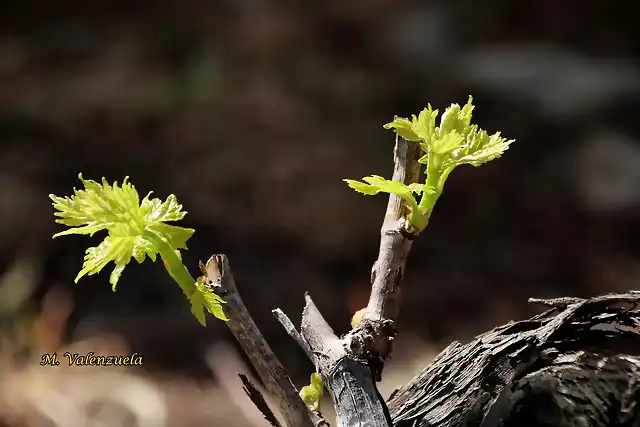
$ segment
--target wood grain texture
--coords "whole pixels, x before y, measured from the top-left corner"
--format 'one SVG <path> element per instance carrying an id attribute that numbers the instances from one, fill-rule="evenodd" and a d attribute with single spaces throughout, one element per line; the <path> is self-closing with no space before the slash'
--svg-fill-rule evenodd
<path id="1" fill-rule="evenodd" d="M 395 427 L 475 427 L 580 426 L 588 427 L 615 426 L 640 427 L 640 316 L 637 307 L 640 302 L 640 293 L 631 292 L 624 294 L 611 294 L 588 299 L 572 298 L 549 300 L 542 303 L 554 308 L 529 319 L 500 326 L 463 345 L 454 342 L 438 355 L 434 361 L 411 381 L 393 394 L 388 404 Z"/>

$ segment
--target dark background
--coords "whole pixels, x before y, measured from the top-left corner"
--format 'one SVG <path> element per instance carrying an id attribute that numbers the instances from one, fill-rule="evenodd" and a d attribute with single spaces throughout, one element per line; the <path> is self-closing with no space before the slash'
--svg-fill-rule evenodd
<path id="1" fill-rule="evenodd" d="M 465 340 L 496 325 L 536 313 L 527 297 L 584 296 L 636 288 L 640 281 L 640 77 L 640 2 L 631 0 L 409 1 L 390 0 L 305 2 L 257 0 L 197 1 L 0 1 L 0 309 L 6 365 L 0 379 L 6 389 L 12 375 L 33 375 L 17 383 L 35 383 L 46 369 L 33 367 L 41 352 L 85 342 L 86 351 L 136 351 L 145 356 L 144 378 L 158 385 L 158 378 L 216 388 L 221 376 L 207 364 L 206 352 L 233 342 L 223 324 L 210 317 L 207 329 L 198 325 L 180 291 L 158 263 L 131 264 L 125 271 L 114 294 L 107 280 L 110 269 L 74 284 L 86 247 L 98 244 L 100 237 L 73 236 L 50 240 L 58 230 L 47 194 L 68 195 L 79 182 L 76 175 L 113 181 L 129 176 L 142 195 L 152 190 L 163 199 L 174 193 L 189 213 L 182 225 L 197 229 L 183 258 L 195 275 L 198 261 L 220 251 L 228 254 L 240 292 L 262 331 L 298 385 L 313 369 L 269 312 L 278 306 L 298 322 L 307 289 L 337 332 L 347 331 L 351 314 L 367 303 L 370 266 L 375 259 L 386 196 L 365 197 L 352 192 L 340 179 L 392 173 L 393 133 L 381 127 L 395 116 L 417 113 L 429 103 L 439 110 L 474 95 L 474 123 L 517 140 L 501 159 L 478 168 L 460 166 L 450 178 L 427 231 L 414 246 L 408 263 L 399 328 L 404 335 L 397 357 L 427 352 L 418 343 L 427 343 L 436 351 L 453 339 Z M 170 426 L 232 425 L 220 415 L 231 397 L 192 396 L 183 390 L 168 405 Z M 50 425 L 33 418 L 33 402 L 11 388 L 3 404 L 0 393 L 0 420 L 12 427 Z M 187 410 L 194 421 L 175 414 Z M 126 425 L 109 419 L 100 425 Z M 233 374 L 226 382 L 239 389 Z M 64 375 L 52 383 L 67 384 Z"/>

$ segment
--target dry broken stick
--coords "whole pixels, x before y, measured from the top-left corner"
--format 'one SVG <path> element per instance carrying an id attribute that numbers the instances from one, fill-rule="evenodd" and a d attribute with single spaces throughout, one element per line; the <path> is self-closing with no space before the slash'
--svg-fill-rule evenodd
<path id="1" fill-rule="evenodd" d="M 314 427 L 318 424 L 312 420 L 313 416 L 300 398 L 295 387 L 281 364 L 269 346 L 250 315 L 239 294 L 226 256 L 221 254 L 210 257 L 203 269 L 207 286 L 209 286 L 227 302 L 222 307 L 228 318 L 227 325 L 249 358 L 263 382 L 268 392 L 273 396 L 288 427 Z"/>

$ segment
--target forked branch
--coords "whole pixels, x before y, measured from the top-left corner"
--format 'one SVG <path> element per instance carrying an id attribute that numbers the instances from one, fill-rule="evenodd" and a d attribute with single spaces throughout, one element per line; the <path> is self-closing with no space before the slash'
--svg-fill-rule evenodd
<path id="1" fill-rule="evenodd" d="M 334 403 L 336 409 L 339 426 L 378 427 L 391 427 L 392 423 L 387 407 L 376 387 L 375 381 L 380 379 L 384 361 L 391 351 L 391 343 L 396 333 L 394 323 L 398 315 L 400 292 L 399 284 L 403 275 L 407 257 L 418 231 L 408 223 L 406 206 L 402 199 L 391 193 L 381 230 L 380 252 L 372 270 L 371 281 L 372 289 L 368 306 L 362 322 L 342 338 L 337 337 L 309 296 L 305 296 L 306 300 L 300 334 L 291 326 L 291 322 L 280 310 L 274 310 L 274 314 L 289 333 L 307 353 L 315 364 L 317 372 L 321 375 Z M 397 137 L 394 152 L 394 171 L 392 180 L 402 182 L 407 185 L 417 182 L 420 171 L 420 147 Z"/>

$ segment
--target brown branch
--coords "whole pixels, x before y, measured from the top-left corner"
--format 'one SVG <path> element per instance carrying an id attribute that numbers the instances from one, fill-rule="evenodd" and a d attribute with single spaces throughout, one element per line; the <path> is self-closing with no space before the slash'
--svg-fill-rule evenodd
<path id="1" fill-rule="evenodd" d="M 408 210 L 402 199 L 391 193 L 381 229 L 381 237 L 378 257 L 372 268 L 371 279 L 371 293 L 367 307 L 360 323 L 344 337 L 348 347 L 355 350 L 354 357 L 367 360 L 376 381 L 380 381 L 385 359 L 389 357 L 392 350 L 392 342 L 396 334 L 395 321 L 398 315 L 400 303 L 400 283 L 403 277 L 407 258 L 418 231 L 409 224 L 407 218 Z M 418 160 L 422 152 L 418 144 L 408 142 L 397 136 L 394 151 L 394 170 L 392 179 L 408 185 L 419 181 L 420 167 Z"/>
<path id="2" fill-rule="evenodd" d="M 223 306 L 224 313 L 228 318 L 227 325 L 249 358 L 263 382 L 268 392 L 273 396 L 288 427 L 314 427 L 312 415 L 298 394 L 295 387 L 281 364 L 269 346 L 250 315 L 239 294 L 226 256 L 221 254 L 212 256 L 207 262 L 204 268 L 205 276 L 210 287 L 227 302 Z"/>
<path id="3" fill-rule="evenodd" d="M 407 257 L 412 245 L 413 240 L 418 234 L 417 230 L 413 229 L 406 219 L 408 212 L 405 204 L 399 196 L 391 193 L 381 229 L 381 236 L 378 259 L 374 264 L 372 269 L 371 282 L 372 289 L 364 319 L 379 320 L 386 319 L 395 321 L 398 315 L 400 291 L 399 284 L 404 274 Z M 417 143 L 410 143 L 403 139 L 396 137 L 396 142 L 394 150 L 394 169 L 392 180 L 403 182 L 408 185 L 419 181 L 420 165 L 419 161 L 421 150 Z"/>

